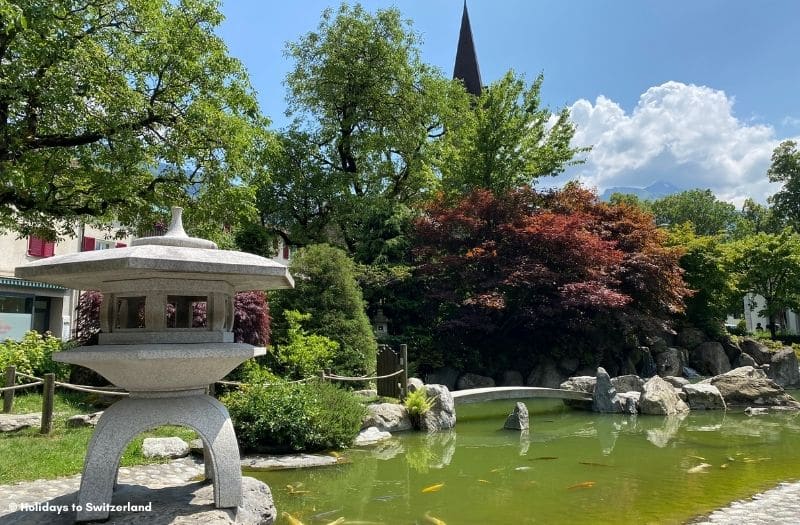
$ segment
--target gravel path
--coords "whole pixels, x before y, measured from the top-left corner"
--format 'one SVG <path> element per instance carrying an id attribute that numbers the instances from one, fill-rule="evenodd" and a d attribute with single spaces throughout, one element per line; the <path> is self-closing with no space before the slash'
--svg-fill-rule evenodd
<path id="1" fill-rule="evenodd" d="M 730 505 L 692 522 L 696 525 L 759 525 L 796 524 L 800 523 L 800 482 L 793 483 L 782 483 L 774 488 L 758 494 L 749 499 L 734 502 Z"/>

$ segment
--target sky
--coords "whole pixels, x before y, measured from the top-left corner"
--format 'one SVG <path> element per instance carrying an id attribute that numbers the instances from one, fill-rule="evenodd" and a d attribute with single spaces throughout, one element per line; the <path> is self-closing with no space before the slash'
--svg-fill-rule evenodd
<path id="1" fill-rule="evenodd" d="M 720 198 L 739 204 L 748 196 L 762 202 L 780 187 L 769 183 L 766 175 L 772 151 L 782 140 L 800 140 L 800 2 L 793 0 L 468 0 L 468 6 L 483 84 L 498 80 L 511 68 L 531 81 L 543 72 L 542 102 L 554 112 L 568 106 L 577 129 L 573 145 L 594 147 L 583 163 L 554 180 L 578 179 L 599 191 L 618 186 L 644 186 L 663 180 L 683 189 L 711 188 Z M 322 10 L 340 5 L 336 1 L 223 0 L 222 11 L 227 18 L 218 31 L 232 54 L 245 64 L 264 113 L 272 119 L 275 130 L 287 125 L 284 78 L 293 65 L 284 55 L 284 45 L 317 28 Z M 360 3 L 370 11 L 396 6 L 422 38 L 422 60 L 452 75 L 463 0 L 365 0 Z"/>

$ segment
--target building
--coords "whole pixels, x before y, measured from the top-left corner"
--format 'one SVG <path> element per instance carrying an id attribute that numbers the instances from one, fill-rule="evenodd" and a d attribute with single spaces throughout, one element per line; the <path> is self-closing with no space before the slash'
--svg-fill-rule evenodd
<path id="1" fill-rule="evenodd" d="M 130 239 L 119 240 L 113 239 L 109 232 L 87 226 L 75 227 L 74 236 L 58 242 L 49 242 L 36 237 L 18 238 L 12 233 L 0 235 L 0 341 L 7 339 L 19 339 L 28 331 L 32 329 L 41 332 L 50 331 L 53 335 L 64 340 L 70 339 L 74 330 L 78 291 L 68 289 L 58 286 L 15 278 L 14 275 L 15 267 L 40 258 L 92 250 L 111 249 L 127 246 Z"/>
<path id="2" fill-rule="evenodd" d="M 754 332 L 760 328 L 767 331 L 770 320 L 760 315 L 766 304 L 764 298 L 759 295 L 749 294 L 744 297 L 744 317 L 748 332 Z M 800 315 L 789 309 L 787 309 L 779 315 L 776 324 L 778 325 L 777 330 L 788 335 L 796 335 L 800 334 Z"/>
<path id="3" fill-rule="evenodd" d="M 482 84 L 480 72 L 466 3 L 465 0 L 463 11 L 454 67 L 453 78 L 462 80 L 468 93 L 478 97 L 481 93 L 483 84 Z"/>

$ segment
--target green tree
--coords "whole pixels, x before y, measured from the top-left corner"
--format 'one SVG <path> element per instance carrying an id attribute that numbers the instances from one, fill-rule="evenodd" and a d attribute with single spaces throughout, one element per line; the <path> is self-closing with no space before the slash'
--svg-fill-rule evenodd
<path id="1" fill-rule="evenodd" d="M 267 140 L 266 127 L 242 64 L 228 55 L 224 42 L 213 32 L 222 20 L 218 0 L 17 0 L 0 0 L 0 228 L 51 236 L 68 233 L 70 219 L 106 221 L 113 218 L 128 225 L 147 220 L 159 206 L 183 203 L 195 224 L 212 220 L 217 226 L 253 212 L 252 195 L 245 184 L 254 174 L 259 151 Z"/>
<path id="2" fill-rule="evenodd" d="M 364 261 L 382 254 L 361 246 L 376 239 L 387 241 L 397 235 L 392 225 L 398 218 L 398 207 L 411 205 L 437 184 L 431 162 L 437 137 L 442 134 L 446 121 L 468 109 L 468 97 L 459 83 L 444 78 L 440 72 L 422 62 L 419 55 L 419 40 L 396 9 L 378 10 L 373 16 L 360 6 L 343 5 L 336 10 L 325 9 L 318 29 L 287 45 L 286 54 L 295 63 L 286 80 L 293 123 L 266 158 L 272 175 L 272 183 L 261 188 L 259 201 L 263 221 L 300 243 L 327 242 L 341 246 Z"/>
<path id="3" fill-rule="evenodd" d="M 312 315 L 304 324 L 308 333 L 326 337 L 338 343 L 339 351 L 332 357 L 332 366 L 335 372 L 346 375 L 359 375 L 374 372 L 377 344 L 366 313 L 362 294 L 355 279 L 354 263 L 343 250 L 327 245 L 312 245 L 299 250 L 293 257 L 289 267 L 296 280 L 294 289 L 271 292 L 270 303 L 274 321 L 273 332 L 275 341 L 289 341 L 289 328 L 285 312 L 293 310 Z"/>
<path id="4" fill-rule="evenodd" d="M 796 310 L 800 309 L 800 236 L 789 227 L 778 234 L 759 233 L 742 239 L 732 244 L 730 255 L 730 263 L 737 279 L 737 287 L 740 293 L 760 295 L 765 299 L 765 308 L 758 313 L 770 319 L 770 331 L 774 340 L 776 333 L 776 325 L 782 312 L 788 308 Z"/>
<path id="5" fill-rule="evenodd" d="M 302 313 L 292 310 L 283 311 L 286 324 L 286 341 L 276 341 L 274 346 L 276 357 L 284 372 L 289 374 L 291 378 L 296 379 L 308 378 L 331 366 L 331 359 L 339 347 L 338 343 L 326 337 L 314 334 L 310 334 L 303 328 L 302 324 L 310 319 L 312 315 Z"/>
<path id="6" fill-rule="evenodd" d="M 783 184 L 782 188 L 769 199 L 773 206 L 774 212 L 778 217 L 796 229 L 800 231 L 800 152 L 797 148 L 797 143 L 793 141 L 784 141 L 773 151 L 771 164 L 767 172 L 770 182 L 779 182 Z"/>
<path id="7" fill-rule="evenodd" d="M 647 212 L 652 213 L 652 202 L 641 198 L 635 194 L 614 192 L 609 199 L 609 203 L 613 205 L 624 205 L 637 207 Z"/>
<path id="8" fill-rule="evenodd" d="M 732 232 L 738 223 L 739 215 L 734 205 L 717 199 L 710 189 L 703 190 L 693 189 L 652 201 L 651 210 L 658 225 L 679 225 L 689 221 L 692 225 L 696 234 L 702 236 L 713 235 Z"/>
<path id="9" fill-rule="evenodd" d="M 446 133 L 441 165 L 443 186 L 447 192 L 463 195 L 475 189 L 486 189 L 498 194 L 532 183 L 539 177 L 559 174 L 568 166 L 583 163 L 574 157 L 590 148 L 571 147 L 570 143 L 575 133 L 575 127 L 569 119 L 569 111 L 565 107 L 555 115 L 541 105 L 540 89 L 544 78 L 540 74 L 530 86 L 526 86 L 523 78 L 510 71 L 503 78 L 487 87 L 474 102 L 472 111 L 462 114 L 459 121 Z"/>
<path id="10" fill-rule="evenodd" d="M 774 209 L 763 205 L 757 202 L 751 198 L 747 198 L 743 204 L 740 213 L 740 218 L 733 236 L 735 238 L 739 238 L 758 233 L 778 233 L 782 230 L 781 221 Z"/>

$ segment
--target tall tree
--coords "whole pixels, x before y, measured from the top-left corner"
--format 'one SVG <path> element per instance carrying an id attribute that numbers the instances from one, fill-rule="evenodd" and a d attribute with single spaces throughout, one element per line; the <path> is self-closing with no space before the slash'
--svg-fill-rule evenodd
<path id="1" fill-rule="evenodd" d="M 396 9 L 378 10 L 373 16 L 360 6 L 343 5 L 336 10 L 324 10 L 318 29 L 287 45 L 286 53 L 295 63 L 286 80 L 293 124 L 267 158 L 274 182 L 262 189 L 261 209 L 263 221 L 302 242 L 325 241 L 340 245 L 363 260 L 381 256 L 361 246 L 375 239 L 388 240 L 393 234 L 382 226 L 395 220 L 397 206 L 417 202 L 436 182 L 430 160 L 434 139 L 442 133 L 449 115 L 460 114 L 469 105 L 461 84 L 445 79 L 438 71 L 423 63 L 419 55 L 419 40 Z"/>
<path id="2" fill-rule="evenodd" d="M 510 71 L 503 78 L 484 89 L 474 102 L 472 110 L 461 115 L 458 122 L 448 129 L 443 150 L 441 167 L 443 184 L 446 191 L 462 195 L 476 189 L 486 189 L 498 194 L 532 183 L 539 177 L 559 174 L 568 166 L 581 163 L 575 156 L 590 149 L 570 146 L 576 129 L 569 119 L 569 111 L 565 108 L 554 114 L 541 105 L 541 88 L 544 78 L 540 74 L 530 86 L 526 86 L 523 78 Z"/>
<path id="3" fill-rule="evenodd" d="M 775 214 L 796 230 L 800 231 L 800 151 L 797 147 L 797 143 L 793 141 L 784 141 L 773 151 L 771 164 L 767 172 L 770 182 L 779 182 L 783 184 L 782 188 L 770 198 Z"/>
<path id="4" fill-rule="evenodd" d="M 730 264 L 738 280 L 738 288 L 741 294 L 753 294 L 763 296 L 766 306 L 758 313 L 768 318 L 771 335 L 775 338 L 777 325 L 784 310 L 789 309 L 800 310 L 800 236 L 789 227 L 778 234 L 761 233 L 747 237 L 733 244 L 730 257 Z"/>
<path id="5" fill-rule="evenodd" d="M 231 220 L 241 210 L 254 211 L 244 184 L 232 185 L 232 181 L 246 182 L 254 173 L 258 151 L 266 139 L 266 119 L 262 117 L 242 64 L 227 54 L 226 46 L 213 31 L 222 20 L 218 0 L 21 0 L 0 2 L 0 228 L 22 231 L 42 230 L 51 235 L 67 232 L 69 219 L 116 219 L 130 225 L 157 206 L 171 203 L 198 204 L 188 213 L 198 219 L 218 214 L 215 220 Z M 229 205 L 231 198 L 242 200 L 241 207 Z"/>
<path id="6" fill-rule="evenodd" d="M 735 229 L 739 219 L 739 215 L 734 205 L 720 200 L 716 197 L 710 189 L 692 189 L 652 201 L 651 208 L 657 224 L 661 226 L 679 225 L 687 222 L 691 223 L 697 235 L 705 236 L 731 232 Z"/>

